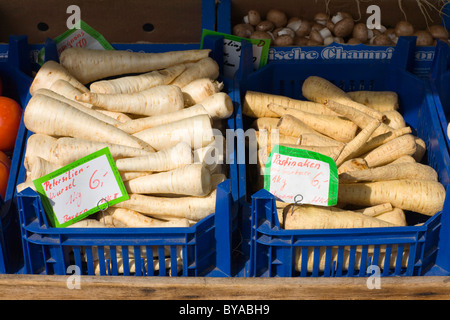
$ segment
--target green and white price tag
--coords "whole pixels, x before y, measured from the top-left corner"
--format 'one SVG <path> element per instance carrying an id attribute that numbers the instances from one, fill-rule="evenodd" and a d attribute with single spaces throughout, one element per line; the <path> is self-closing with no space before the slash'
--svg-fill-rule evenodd
<path id="1" fill-rule="evenodd" d="M 114 50 L 111 44 L 97 31 L 91 27 L 86 23 L 80 19 L 80 29 L 74 28 L 68 30 L 54 39 L 59 54 L 68 48 L 75 47 L 82 48 L 86 48 L 100 50 Z M 45 62 L 45 50 L 41 49 L 38 54 L 38 63 L 41 65 Z"/>
<path id="2" fill-rule="evenodd" d="M 55 227 L 66 227 L 92 214 L 118 203 L 130 199 L 113 158 L 108 148 L 104 148 L 57 170 L 33 181 L 37 191 L 40 196 L 44 208 L 51 223 Z"/>
<path id="3" fill-rule="evenodd" d="M 264 188 L 271 193 L 277 198 L 288 203 L 295 203 L 299 199 L 295 197 L 300 195 L 301 204 L 308 204 L 324 206 L 332 206 L 337 204 L 338 188 L 338 176 L 336 164 L 333 159 L 320 153 L 277 145 L 274 145 L 265 166 Z"/>

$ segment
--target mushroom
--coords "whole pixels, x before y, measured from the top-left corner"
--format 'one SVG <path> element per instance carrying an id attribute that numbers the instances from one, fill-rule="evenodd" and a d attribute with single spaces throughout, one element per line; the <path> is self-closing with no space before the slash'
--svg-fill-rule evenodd
<path id="1" fill-rule="evenodd" d="M 323 44 L 326 46 L 331 44 L 332 42 L 333 44 L 334 39 L 331 35 L 330 37 L 328 37 L 323 40 Z"/>
<path id="2" fill-rule="evenodd" d="M 417 37 L 416 44 L 418 46 L 432 46 L 434 41 L 434 39 L 430 32 L 429 32 L 425 30 L 419 30 L 414 33 L 414 37 L 415 35 Z"/>
<path id="3" fill-rule="evenodd" d="M 368 29 L 365 23 L 356 23 L 353 29 L 352 35 L 353 39 L 355 39 L 359 41 L 359 43 L 364 43 L 368 41 L 369 39 L 369 34 Z"/>
<path id="4" fill-rule="evenodd" d="M 289 46 L 293 44 L 294 42 L 294 38 L 286 34 L 283 34 L 283 35 L 276 37 L 275 38 L 274 42 L 275 46 Z"/>
<path id="5" fill-rule="evenodd" d="M 323 42 L 319 42 L 312 39 L 308 39 L 307 46 L 318 46 L 323 45 Z"/>
<path id="6" fill-rule="evenodd" d="M 446 28 L 440 25 L 433 25 L 428 28 L 428 29 L 434 39 L 444 39 L 448 40 L 449 36 L 449 33 Z"/>
<path id="7" fill-rule="evenodd" d="M 299 18 L 295 17 L 290 19 L 286 27 L 287 27 L 293 30 L 297 36 L 302 37 L 309 35 L 310 32 L 312 27 L 310 22 L 306 20 L 302 20 Z"/>
<path id="8" fill-rule="evenodd" d="M 330 20 L 329 15 L 325 14 L 327 13 L 320 12 L 315 15 L 313 20 L 317 23 L 321 25 L 325 26 L 327 21 Z"/>
<path id="9" fill-rule="evenodd" d="M 273 22 L 274 26 L 277 28 L 286 26 L 287 22 L 287 15 L 283 12 L 281 10 L 275 9 L 270 9 L 266 15 L 266 19 L 272 22 Z"/>
<path id="10" fill-rule="evenodd" d="M 277 37 L 285 35 L 287 35 L 293 38 L 295 37 L 295 33 L 292 29 L 285 27 L 281 27 L 283 28 L 278 28 L 273 31 L 274 36 Z"/>
<path id="11" fill-rule="evenodd" d="M 347 42 L 348 45 L 355 45 L 362 44 L 361 40 L 360 40 L 356 38 L 350 38 Z"/>
<path id="12" fill-rule="evenodd" d="M 394 43 L 387 35 L 383 34 L 379 34 L 371 39 L 371 44 L 376 45 L 385 46 L 389 46 L 394 45 Z"/>
<path id="13" fill-rule="evenodd" d="M 262 21 L 256 25 L 255 30 L 260 31 L 264 31 L 269 32 L 273 31 L 275 27 L 273 23 L 271 21 L 265 20 L 263 21 Z"/>
<path id="14" fill-rule="evenodd" d="M 233 28 L 233 35 L 235 35 L 239 37 L 248 38 L 253 33 L 254 29 L 252 25 L 248 24 L 241 23 L 236 25 Z"/>
<path id="15" fill-rule="evenodd" d="M 386 35 L 395 43 L 397 43 L 398 38 L 395 33 L 395 29 L 394 28 L 390 28 L 388 29 L 383 33 Z"/>
<path id="16" fill-rule="evenodd" d="M 301 36 L 298 36 L 294 37 L 294 43 L 292 43 L 296 46 L 306 46 L 308 42 L 308 39 L 305 37 Z"/>
<path id="17" fill-rule="evenodd" d="M 309 37 L 310 39 L 321 44 L 323 44 L 325 39 L 329 37 L 332 37 L 332 33 L 326 28 L 324 28 L 319 31 L 317 30 L 312 30 Z"/>
<path id="18" fill-rule="evenodd" d="M 344 18 L 340 20 L 334 25 L 334 27 L 333 32 L 335 36 L 340 37 L 347 37 L 352 34 L 353 29 L 354 25 L 354 22 L 352 18 Z"/>
<path id="19" fill-rule="evenodd" d="M 265 31 L 261 31 L 257 30 L 251 34 L 250 39 L 267 39 L 274 40 L 274 38 L 273 34 L 269 33 Z"/>
<path id="20" fill-rule="evenodd" d="M 319 44 L 323 44 L 323 40 L 324 40 L 320 34 L 318 30 L 313 29 L 310 34 L 309 36 L 309 40 Z"/>
<path id="21" fill-rule="evenodd" d="M 254 10 L 249 10 L 247 14 L 243 19 L 244 23 L 254 26 L 258 25 L 261 21 L 261 17 L 258 11 Z"/>
<path id="22" fill-rule="evenodd" d="M 412 36 L 414 33 L 414 28 L 411 23 L 410 23 L 406 21 L 400 21 L 396 24 L 395 29 L 395 33 L 397 37 L 404 36 Z"/>

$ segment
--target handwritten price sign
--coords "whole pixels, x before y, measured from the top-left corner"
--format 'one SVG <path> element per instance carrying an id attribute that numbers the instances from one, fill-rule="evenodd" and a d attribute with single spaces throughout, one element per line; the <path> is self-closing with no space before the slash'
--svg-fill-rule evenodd
<path id="1" fill-rule="evenodd" d="M 108 148 L 104 148 L 92 154 L 78 160 L 47 175 L 33 181 L 40 196 L 45 210 L 54 227 L 65 227 L 78 221 L 102 209 L 128 199 L 129 197 L 111 154 Z"/>
<path id="2" fill-rule="evenodd" d="M 331 206 L 337 204 L 338 184 L 338 175 L 335 162 L 329 157 L 315 152 L 277 145 L 275 145 L 267 161 L 265 169 L 264 188 L 270 192 L 279 199 L 285 202 L 294 203 L 296 195 L 301 195 L 301 204 L 310 204 L 324 206 Z"/>

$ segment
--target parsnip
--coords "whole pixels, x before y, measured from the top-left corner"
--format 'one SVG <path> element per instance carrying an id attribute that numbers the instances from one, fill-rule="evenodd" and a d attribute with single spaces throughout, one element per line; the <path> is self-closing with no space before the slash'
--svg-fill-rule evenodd
<path id="1" fill-rule="evenodd" d="M 128 134 L 121 130 L 113 126 L 99 120 L 61 101 L 40 94 L 36 94 L 30 99 L 25 109 L 23 118 L 26 128 L 33 132 L 54 136 L 66 136 L 79 138 L 94 141 L 108 142 L 132 147 L 141 148 L 152 151 L 153 150 L 148 144 L 136 137 Z"/>
<path id="2" fill-rule="evenodd" d="M 300 206 L 295 206 L 292 213 L 286 214 L 284 221 L 284 227 L 286 230 L 299 229 L 327 229 L 350 228 L 362 228 L 385 227 L 393 226 L 394 225 L 358 212 L 329 207 L 323 207 L 307 205 L 302 205 Z"/>
<path id="3" fill-rule="evenodd" d="M 169 171 L 157 173 L 133 179 L 124 183 L 129 193 L 148 194 L 173 194 L 180 195 L 203 196 L 207 195 L 211 190 L 211 172 L 201 164 L 192 164 Z"/>
<path id="4" fill-rule="evenodd" d="M 117 169 L 120 171 L 132 171 L 136 172 L 143 171 L 149 171 L 153 172 L 168 171 L 193 163 L 193 156 L 191 147 L 188 143 L 181 141 L 174 146 L 146 155 L 127 158 L 117 159 L 116 162 Z"/>
<path id="5" fill-rule="evenodd" d="M 86 102 L 110 111 L 115 111 L 140 115 L 145 115 L 149 116 L 163 114 L 182 109 L 184 108 L 184 104 L 183 95 L 179 87 L 172 85 L 161 85 L 138 92 L 129 94 L 125 93 L 117 94 L 86 93 L 75 97 L 77 101 Z"/>
<path id="6" fill-rule="evenodd" d="M 409 211 L 417 212 L 426 215 L 431 216 L 442 210 L 445 198 L 446 191 L 441 183 L 434 181 L 405 179 L 401 180 L 397 180 L 360 183 L 339 184 L 338 202 L 364 206 L 370 206 L 388 202 L 394 207 Z"/>
<path id="7" fill-rule="evenodd" d="M 94 141 L 68 137 L 61 137 L 55 141 L 51 149 L 51 154 L 50 161 L 62 165 L 66 165 L 103 148 L 108 147 L 111 154 L 114 159 L 144 156 L 155 153 L 153 152 L 147 151 L 140 148 L 130 147 L 111 143 Z"/>
<path id="8" fill-rule="evenodd" d="M 384 117 L 381 113 L 373 109 L 355 101 L 345 92 L 341 89 L 329 81 L 323 78 L 315 76 L 310 76 L 303 82 L 302 89 L 302 93 L 304 97 L 311 101 L 324 104 L 331 99 L 337 103 L 348 106 L 361 112 L 373 118 L 383 121 Z"/>
<path id="9" fill-rule="evenodd" d="M 210 96 L 216 93 L 221 92 L 224 86 L 223 83 L 207 78 L 200 78 L 195 80 L 194 80 L 183 87 L 182 90 L 185 103 L 185 106 L 192 106 L 201 103 L 205 99 Z"/>
<path id="10" fill-rule="evenodd" d="M 66 80 L 67 81 L 76 88 L 83 92 L 89 92 L 89 89 L 85 85 L 80 82 L 66 69 L 60 64 L 54 61 L 47 61 L 41 66 L 36 74 L 30 87 L 30 94 L 33 95 L 37 90 L 42 88 L 49 89 L 54 82 L 60 79 Z"/>
<path id="11" fill-rule="evenodd" d="M 98 50 L 82 48 L 70 48 L 61 52 L 60 59 L 60 63 L 77 79 L 84 84 L 97 80 L 119 75 L 148 72 L 165 68 L 187 62 L 191 62 L 200 60 L 209 56 L 210 49 L 172 51 L 159 53 L 150 53 L 130 52 L 123 50 Z"/>
<path id="12" fill-rule="evenodd" d="M 114 79 L 97 81 L 90 84 L 89 88 L 92 93 L 113 94 L 120 94 L 125 93 L 129 94 L 141 91 L 147 90 L 147 89 L 161 85 L 166 85 L 173 81 L 177 76 L 187 68 L 184 64 L 177 64 L 179 65 L 172 66 L 165 69 L 152 71 L 141 74 L 121 77 Z"/>
<path id="13" fill-rule="evenodd" d="M 337 115 L 337 114 L 324 106 L 323 104 L 304 100 L 293 99 L 280 95 L 271 94 L 260 92 L 252 91 L 248 90 L 245 94 L 242 107 L 242 114 L 253 118 L 270 117 L 279 117 L 279 115 L 269 109 L 268 106 L 271 103 L 283 106 L 287 108 L 292 108 L 316 114 L 333 115 Z"/>
<path id="14" fill-rule="evenodd" d="M 373 168 L 369 168 L 364 170 L 359 170 L 346 172 L 339 175 L 339 182 L 342 183 L 354 182 L 373 181 L 400 180 L 398 179 L 414 179 L 423 180 L 438 181 L 438 176 L 436 171 L 430 166 L 418 163 L 404 163 L 392 164 L 393 163 Z"/>
<path id="15" fill-rule="evenodd" d="M 212 80 L 216 80 L 219 76 L 219 65 L 215 60 L 210 57 L 206 57 L 196 62 L 192 63 L 188 65 L 185 71 L 184 71 L 170 83 L 181 88 L 186 86 L 194 80 L 204 78 L 208 78 Z"/>
<path id="16" fill-rule="evenodd" d="M 280 117 L 286 114 L 293 116 L 302 121 L 313 129 L 320 133 L 339 141 L 344 142 L 348 142 L 354 138 L 358 129 L 357 125 L 350 121 L 337 116 L 327 115 L 321 115 L 305 112 L 304 111 L 285 107 L 271 103 L 268 105 L 268 109 L 279 115 Z"/>
<path id="17" fill-rule="evenodd" d="M 211 118 L 207 115 L 199 115 L 196 116 L 169 123 L 162 125 L 146 129 L 133 134 L 133 136 L 144 141 L 157 150 L 161 150 L 174 145 L 181 141 L 188 142 L 191 146 L 192 150 L 203 147 L 214 141 L 214 132 L 211 125 Z"/>

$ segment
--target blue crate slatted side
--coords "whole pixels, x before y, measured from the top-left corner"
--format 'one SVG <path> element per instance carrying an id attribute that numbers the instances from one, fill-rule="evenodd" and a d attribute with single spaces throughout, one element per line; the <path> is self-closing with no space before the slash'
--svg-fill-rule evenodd
<path id="1" fill-rule="evenodd" d="M 81 274 L 118 275 L 116 274 L 156 276 L 231 276 L 236 268 L 232 263 L 230 256 L 238 240 L 236 221 L 238 216 L 237 195 L 237 166 L 231 163 L 228 167 L 229 171 L 229 179 L 219 185 L 217 192 L 216 211 L 189 228 L 173 228 L 131 229 L 125 228 L 92 230 L 60 229 L 50 227 L 38 195 L 29 188 L 15 195 L 19 211 L 22 242 L 24 250 L 24 273 L 33 274 L 66 274 L 69 267 L 73 265 L 79 268 Z M 122 50 L 153 52 L 160 52 L 178 50 L 196 49 L 199 45 L 170 44 L 166 45 L 136 44 L 130 45 L 116 44 L 115 49 Z M 27 138 L 32 134 L 22 123 L 20 130 L 23 138 L 21 142 L 22 148 L 18 163 L 17 184 L 25 181 L 25 170 L 23 160 Z M 234 130 L 235 125 L 234 115 L 226 121 L 228 129 Z M 226 149 L 227 157 L 235 158 L 235 149 Z M 46 43 L 45 48 L 54 48 L 50 40 Z M 46 54 L 47 60 L 55 55 Z M 181 253 L 182 259 L 177 260 Z"/>
<path id="2" fill-rule="evenodd" d="M 300 276 L 367 276 L 367 267 L 374 263 L 379 266 L 382 276 L 448 275 L 450 271 L 450 265 L 447 252 L 449 243 L 448 235 L 450 231 L 450 201 L 447 194 L 443 210 L 430 218 L 422 225 L 403 227 L 338 230 L 284 230 L 280 228 L 275 206 L 275 199 L 270 193 L 263 189 L 250 196 L 249 176 L 250 166 L 243 161 L 247 156 L 245 146 L 245 134 L 238 138 L 237 154 L 241 159 L 238 164 L 240 178 L 239 193 L 244 230 L 244 241 L 242 249 L 248 256 L 244 272 L 249 276 L 285 277 Z M 390 90 L 398 93 L 400 101 L 400 111 L 415 134 L 426 142 L 427 148 L 424 161 L 438 171 L 439 181 L 448 189 L 450 157 L 448 151 L 445 147 L 444 138 L 434 106 L 428 83 L 407 71 L 411 66 L 412 53 L 415 46 L 413 38 L 404 38 L 399 43 L 392 63 L 351 63 L 340 61 L 321 63 L 273 63 L 239 80 L 241 91 L 236 126 L 244 131 L 248 128 L 250 119 L 242 115 L 241 102 L 247 90 L 285 95 L 292 98 L 305 99 L 301 94 L 302 83 L 310 75 L 323 77 L 345 90 Z"/>

